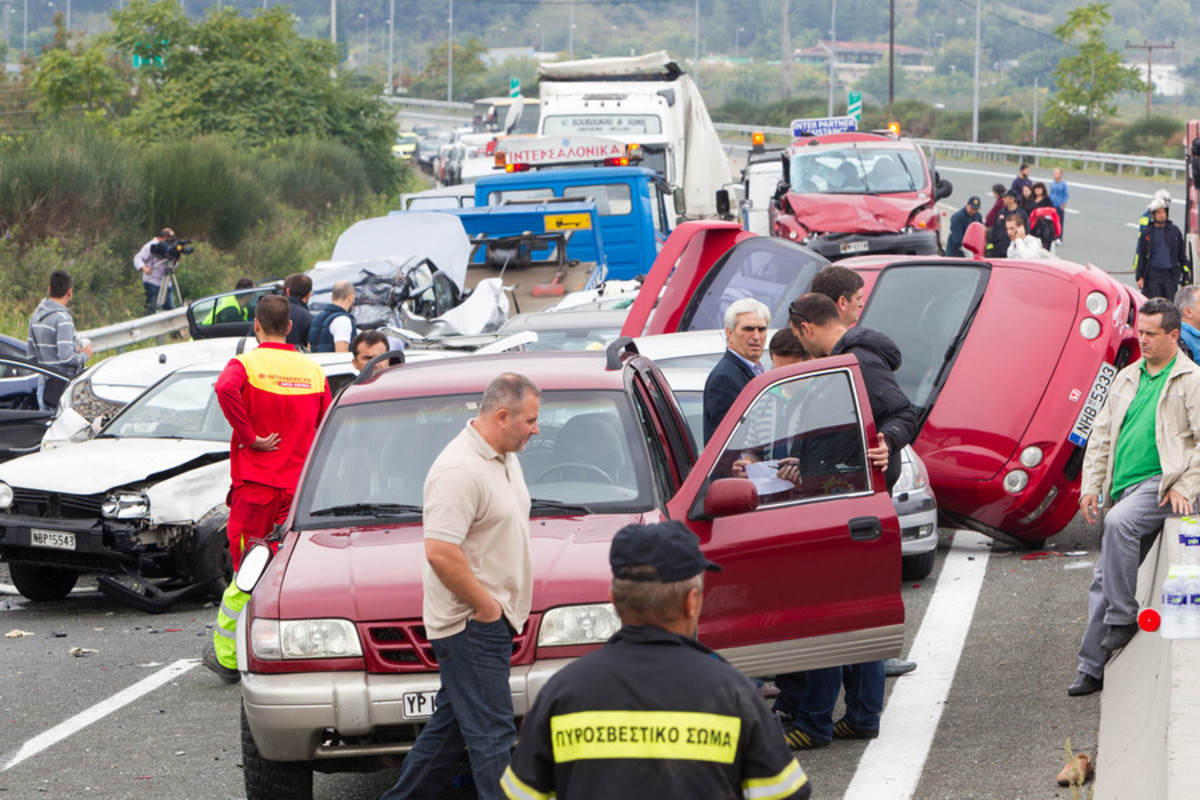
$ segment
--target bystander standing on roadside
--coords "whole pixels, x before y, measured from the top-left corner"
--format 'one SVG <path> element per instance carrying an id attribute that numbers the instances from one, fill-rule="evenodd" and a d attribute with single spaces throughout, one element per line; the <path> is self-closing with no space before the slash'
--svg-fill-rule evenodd
<path id="1" fill-rule="evenodd" d="M 848 328 L 856 324 L 864 304 L 865 283 L 861 275 L 852 269 L 838 265 L 829 265 L 816 272 L 811 282 L 810 291 L 823 294 L 833 300 L 837 308 L 839 318 L 843 325 Z"/>
<path id="2" fill-rule="evenodd" d="M 313 315 L 307 305 L 312 293 L 312 278 L 302 273 L 294 273 L 287 276 L 284 281 L 284 290 L 289 302 L 289 312 L 292 325 L 285 341 L 303 351 L 308 348 L 310 330 L 313 320 Z"/>
<path id="3" fill-rule="evenodd" d="M 278 294 L 261 298 L 256 306 L 254 328 L 259 346 L 230 360 L 213 386 L 220 406 L 231 427 L 229 514 L 227 529 L 233 570 L 239 569 L 242 555 L 253 539 L 263 539 L 286 518 L 300 474 L 318 426 L 331 402 L 330 390 L 320 366 L 285 342 L 290 325 L 288 300 Z M 250 596 L 231 582 L 221 601 L 212 642 L 206 644 L 202 656 L 204 665 L 229 684 L 241 678 L 236 667 L 236 620 Z"/>
<path id="4" fill-rule="evenodd" d="M 1169 218 L 1169 203 L 1157 197 L 1150 204 L 1151 221 L 1139 234 L 1135 270 L 1136 285 L 1147 298 L 1161 297 L 1173 301 L 1177 289 L 1181 284 L 1190 282 L 1190 266 L 1181 231 Z"/>
<path id="5" fill-rule="evenodd" d="M 990 230 L 994 224 L 997 216 L 1005 207 L 1004 196 L 1007 192 L 1003 184 L 997 183 L 992 186 L 991 190 L 994 198 L 993 204 L 985 217 L 984 222 L 985 227 Z"/>
<path id="6" fill-rule="evenodd" d="M 520 738 L 501 785 L 509 800 L 573 800 L 621 798 L 768 798 L 802 800 L 812 792 L 807 775 L 789 749 L 754 683 L 696 640 L 706 571 L 721 569 L 702 554 L 696 536 L 677 520 L 648 525 L 628 525 L 615 534 L 610 548 L 611 598 L 623 626 L 601 648 L 564 667 L 547 681 L 523 722 Z M 688 735 L 688 727 L 700 723 L 707 730 L 702 742 Z M 565 727 L 582 734 L 567 741 L 561 733 Z"/>
<path id="7" fill-rule="evenodd" d="M 973 222 L 984 222 L 979 212 L 981 201 L 978 196 L 971 196 L 965 206 L 956 211 L 950 218 L 950 231 L 946 244 L 944 252 L 946 256 L 961 258 L 965 256 L 961 246 L 968 226 Z"/>
<path id="8" fill-rule="evenodd" d="M 349 352 L 350 344 L 356 333 L 356 324 L 352 313 L 355 297 L 353 285 L 346 281 L 339 281 L 332 287 L 330 304 L 313 317 L 309 332 L 308 341 L 311 352 Z"/>
<path id="9" fill-rule="evenodd" d="M 159 234 L 146 243 L 133 258 L 133 265 L 141 274 L 145 296 L 146 313 L 149 314 L 159 310 L 158 301 L 161 285 L 164 280 L 169 280 L 168 269 L 171 265 L 170 259 L 152 252 L 152 246 L 175 238 L 175 233 L 170 227 L 161 229 Z M 162 308 L 167 309 L 174 308 L 173 288 L 169 287 Z"/>
<path id="10" fill-rule="evenodd" d="M 1016 194 L 1010 191 L 1003 196 L 1004 206 L 996 215 L 990 228 L 986 250 L 986 256 L 991 259 L 1006 258 L 1010 242 L 1006 222 L 1008 217 L 1019 212 Z"/>
<path id="11" fill-rule="evenodd" d="M 1053 180 L 1048 188 L 1050 199 L 1059 217 L 1059 233 L 1058 242 L 1062 243 L 1062 238 L 1065 233 L 1065 212 L 1069 197 L 1069 188 L 1063 177 L 1063 172 L 1061 168 L 1054 168 L 1053 173 Z"/>
<path id="12" fill-rule="evenodd" d="M 1007 235 L 1010 242 L 1006 255 L 1008 259 L 1027 260 L 1046 258 L 1046 254 L 1039 239 L 1028 234 L 1025 216 L 1018 210 L 1007 217 L 1005 221 Z"/>
<path id="13" fill-rule="evenodd" d="M 1033 181 L 1029 176 L 1031 167 L 1026 163 L 1022 163 L 1019 167 L 1018 173 L 1012 182 L 1010 189 L 1019 202 L 1023 194 L 1023 188 L 1027 187 L 1032 190 Z"/>
<path id="14" fill-rule="evenodd" d="M 67 307 L 73 299 L 73 283 L 69 273 L 57 269 L 50 276 L 47 297 L 40 302 L 29 320 L 26 346 L 28 357 L 36 363 L 59 370 L 72 377 L 80 373 L 93 352 L 90 341 L 77 339 L 73 318 Z M 39 408 L 49 410 L 56 408 L 66 383 L 52 378 L 48 383 L 45 377 L 39 377 L 37 393 Z"/>
<path id="15" fill-rule="evenodd" d="M 1087 624 L 1078 653 L 1078 675 L 1067 691 L 1070 696 L 1087 695 L 1103 689 L 1104 668 L 1112 653 L 1126 645 L 1137 632 L 1138 605 L 1135 593 L 1143 537 L 1155 535 L 1167 516 L 1192 513 L 1200 485 L 1200 367 L 1187 358 L 1179 358 L 1180 313 L 1173 303 L 1163 298 L 1151 298 L 1138 310 L 1137 328 L 1141 357 L 1115 375 L 1107 399 L 1094 422 L 1082 466 L 1080 508 L 1086 523 L 1098 522 L 1101 499 L 1105 497 L 1101 545 L 1088 595 Z"/>
<path id="16" fill-rule="evenodd" d="M 478 796 L 483 800 L 505 797 L 500 782 L 509 764 L 516 731 L 509 679 L 513 636 L 525 626 L 532 602 L 532 566 L 529 535 L 530 497 L 517 454 L 538 431 L 540 390 L 524 376 L 507 372 L 493 380 L 485 390 L 477 414 L 435 460 L 425 480 L 423 514 L 426 563 L 423 576 L 425 628 L 441 672 L 434 712 L 405 758 L 396 784 L 383 795 L 383 800 L 439 797 L 450 782 L 452 769 L 466 748 Z"/>
<path id="17" fill-rule="evenodd" d="M 726 311 L 724 319 L 727 350 L 714 367 L 706 380 L 703 395 L 703 434 L 705 443 L 710 439 L 743 387 L 763 371 L 761 360 L 770 319 L 769 309 L 761 302 L 752 298 L 743 298 L 733 302 Z"/>
<path id="18" fill-rule="evenodd" d="M 1179 289 L 1175 296 L 1174 301 L 1181 314 L 1181 333 L 1180 338 L 1181 348 L 1186 348 L 1187 354 L 1195 361 L 1200 361 L 1200 311 L 1197 307 L 1197 301 L 1200 294 L 1200 287 L 1193 285 L 1187 285 Z"/>
<path id="19" fill-rule="evenodd" d="M 378 330 L 367 330 L 357 334 L 351 345 L 352 363 L 355 370 L 360 373 L 371 359 L 388 351 L 389 347 L 387 337 Z M 375 371 L 380 371 L 389 365 L 385 363 L 376 364 Z"/>

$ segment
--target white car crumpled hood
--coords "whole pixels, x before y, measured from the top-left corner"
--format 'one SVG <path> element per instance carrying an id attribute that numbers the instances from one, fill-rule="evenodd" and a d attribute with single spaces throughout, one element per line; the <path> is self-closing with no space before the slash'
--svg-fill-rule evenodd
<path id="1" fill-rule="evenodd" d="M 228 442 L 178 439 L 101 438 L 25 456 L 0 465 L 0 479 L 11 486 L 35 490 L 84 495 L 95 494 L 143 480 L 151 475 L 172 469 L 212 453 L 228 453 Z M 228 485 L 228 463 L 223 466 Z"/>

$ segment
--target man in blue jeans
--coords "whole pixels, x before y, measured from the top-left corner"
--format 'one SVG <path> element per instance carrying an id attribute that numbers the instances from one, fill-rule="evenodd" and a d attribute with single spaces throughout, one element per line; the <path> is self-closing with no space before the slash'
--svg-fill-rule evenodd
<path id="1" fill-rule="evenodd" d="M 538 431 L 540 391 L 525 377 L 508 372 L 494 379 L 485 390 L 477 415 L 434 461 L 423 486 L 425 554 L 423 620 L 440 668 L 440 682 L 435 711 L 405 759 L 398 781 L 382 799 L 439 798 L 447 786 L 459 755 L 467 748 L 479 799 L 505 798 L 499 782 L 509 764 L 516 731 L 509 684 L 513 634 L 524 627 L 531 607 L 532 575 L 529 535 L 530 498 L 517 454 Z"/>

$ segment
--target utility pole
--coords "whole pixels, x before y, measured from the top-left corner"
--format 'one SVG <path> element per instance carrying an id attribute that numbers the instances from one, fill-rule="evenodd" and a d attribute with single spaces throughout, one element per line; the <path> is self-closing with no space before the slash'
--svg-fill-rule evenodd
<path id="1" fill-rule="evenodd" d="M 1152 69 L 1152 54 L 1155 49 L 1162 49 L 1167 50 L 1176 49 L 1173 41 L 1156 44 L 1157 43 L 1144 42 L 1140 45 L 1134 45 L 1126 42 L 1126 49 L 1145 49 L 1147 54 L 1146 79 L 1147 88 L 1146 91 L 1146 114 L 1148 117 L 1151 113 L 1151 98 L 1153 90 Z"/>
<path id="2" fill-rule="evenodd" d="M 829 76 L 829 97 L 828 116 L 833 118 L 834 112 L 834 97 L 836 86 L 836 0 L 832 0 L 831 9 L 831 21 L 829 57 L 830 61 Z"/>
<path id="3" fill-rule="evenodd" d="M 894 98 L 894 43 L 895 21 L 895 0 L 889 0 L 889 78 L 888 101 L 888 116 L 891 117 Z"/>
<path id="4" fill-rule="evenodd" d="M 453 0 L 449 0 L 448 35 L 447 60 L 448 75 L 447 78 L 447 102 L 453 101 Z"/>
<path id="5" fill-rule="evenodd" d="M 388 53 L 387 76 L 387 83 L 386 94 L 390 95 L 394 95 L 394 49 L 395 37 L 394 33 L 395 15 L 395 0 L 390 0 L 390 5 L 388 25 Z"/>
<path id="6" fill-rule="evenodd" d="M 979 143 L 979 97 L 980 75 L 980 42 L 981 20 L 981 0 L 976 0 L 975 37 L 974 80 L 972 126 L 972 143 Z"/>
<path id="7" fill-rule="evenodd" d="M 698 89 L 700 85 L 700 6 L 699 0 L 695 0 L 694 11 L 694 59 L 693 64 L 694 72 L 693 81 Z"/>

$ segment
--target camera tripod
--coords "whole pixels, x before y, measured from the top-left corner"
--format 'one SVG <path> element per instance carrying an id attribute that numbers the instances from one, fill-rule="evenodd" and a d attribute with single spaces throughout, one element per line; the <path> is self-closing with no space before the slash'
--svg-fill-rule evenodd
<path id="1" fill-rule="evenodd" d="M 160 283 L 154 311 L 165 309 L 171 290 L 173 288 L 177 306 L 182 303 L 182 297 L 176 275 L 177 262 L 171 261 L 164 266 L 163 278 Z"/>

